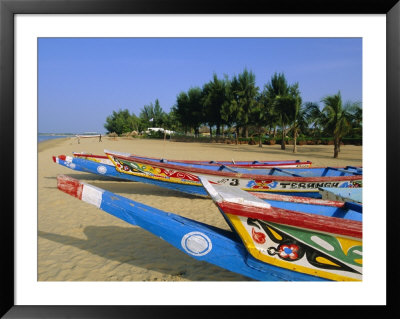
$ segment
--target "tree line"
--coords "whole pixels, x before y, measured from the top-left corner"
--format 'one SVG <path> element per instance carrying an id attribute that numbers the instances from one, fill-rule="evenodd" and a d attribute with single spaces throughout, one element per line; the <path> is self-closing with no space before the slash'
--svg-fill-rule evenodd
<path id="1" fill-rule="evenodd" d="M 288 136 L 293 139 L 293 152 L 297 152 L 297 140 L 299 136 L 332 137 L 334 145 L 334 158 L 338 157 L 341 141 L 347 134 L 358 135 L 361 139 L 362 125 L 362 110 L 360 102 L 343 102 L 340 91 L 335 94 L 326 96 L 321 99 L 322 107 L 316 102 L 303 102 L 298 82 L 292 84 L 288 83 L 283 73 L 274 73 L 269 82 L 260 89 L 256 84 L 254 73 L 245 69 L 242 73 L 235 75 L 230 79 L 227 75 L 221 78 L 214 74 L 211 80 L 201 87 L 197 86 L 181 92 L 177 95 L 176 102 L 169 113 L 164 112 L 158 100 L 142 108 L 138 117 L 127 109 L 118 111 L 107 117 L 104 127 L 110 132 L 121 134 L 135 130 L 140 132 L 150 127 L 159 127 L 196 136 L 200 136 L 200 129 L 208 126 L 211 139 L 215 130 L 215 136 L 222 136 L 227 133 L 233 134 L 237 144 L 240 137 L 258 136 L 260 148 L 262 144 L 262 137 L 267 134 L 274 137 L 279 134 L 281 138 L 281 148 L 284 150 Z"/>

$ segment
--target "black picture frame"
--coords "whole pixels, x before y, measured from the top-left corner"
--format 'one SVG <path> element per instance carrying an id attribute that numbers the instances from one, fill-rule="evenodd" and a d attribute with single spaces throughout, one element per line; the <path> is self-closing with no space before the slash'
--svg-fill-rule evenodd
<path id="1" fill-rule="evenodd" d="M 387 23 L 386 45 L 387 53 L 387 94 L 386 143 L 387 149 L 386 172 L 381 172 L 377 166 L 377 174 L 386 174 L 387 180 L 386 208 L 387 226 L 387 277 L 382 279 L 387 282 L 387 306 L 368 307 L 356 306 L 357 307 L 337 306 L 321 309 L 334 316 L 347 317 L 359 316 L 361 311 L 366 311 L 370 315 L 381 314 L 385 317 L 394 317 L 399 311 L 396 305 L 396 289 L 400 280 L 394 271 L 393 259 L 397 255 L 396 246 L 399 241 L 395 236 L 396 218 L 398 211 L 394 183 L 398 175 L 399 148 L 398 141 L 400 134 L 399 130 L 400 86 L 399 76 L 400 38 L 400 3 L 396 0 L 389 1 L 363 0 L 326 0 L 322 1 L 310 0 L 263 1 L 259 2 L 250 0 L 239 3 L 225 1 L 135 0 L 131 1 L 123 0 L 53 0 L 49 1 L 30 0 L 0 0 L 1 43 L 0 60 L 0 110 L 1 180 L 3 184 L 1 193 L 2 207 L 0 215 L 2 228 L 0 232 L 2 248 L 0 267 L 0 288 L 1 292 L 0 303 L 0 315 L 7 318 L 143 318 L 178 316 L 203 317 L 213 315 L 226 317 L 231 312 L 236 316 L 245 315 L 247 310 L 237 307 L 205 306 L 182 306 L 178 307 L 164 306 L 41 306 L 15 305 L 14 270 L 14 178 L 15 170 L 9 169 L 15 149 L 14 128 L 14 16 L 20 14 L 168 14 L 303 14 L 385 14 Z M 289 307 L 293 315 L 303 315 L 311 311 L 307 307 Z M 273 306 L 261 310 L 264 315 L 279 314 L 283 310 Z M 259 307 L 253 307 L 251 311 L 261 311 Z"/>

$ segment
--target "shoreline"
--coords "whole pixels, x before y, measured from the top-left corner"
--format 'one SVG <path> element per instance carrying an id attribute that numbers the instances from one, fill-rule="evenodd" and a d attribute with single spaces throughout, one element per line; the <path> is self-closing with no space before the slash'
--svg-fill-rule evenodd
<path id="1" fill-rule="evenodd" d="M 104 137 L 100 143 L 97 139 L 81 139 L 79 145 L 76 138 L 62 138 L 44 141 L 38 144 L 38 281 L 253 281 L 248 278 L 207 263 L 198 261 L 171 246 L 159 238 L 138 227 L 129 224 L 62 192 L 57 189 L 56 175 L 64 174 L 147 205 L 220 228 L 229 230 L 229 227 L 212 200 L 189 195 L 147 184 L 117 180 L 82 172 L 74 171 L 53 162 L 52 156 L 63 155 L 72 155 L 72 152 L 85 152 L 102 155 L 106 149 L 146 156 L 170 159 L 227 160 L 273 160 L 290 159 L 311 160 L 314 166 L 362 166 L 362 146 L 343 145 L 338 159 L 333 159 L 333 145 L 310 145 L 298 146 L 298 153 L 292 153 L 292 145 L 288 145 L 286 150 L 280 150 L 280 145 L 265 145 L 261 148 L 256 145 L 238 144 L 173 142 L 168 140 L 117 138 Z"/>

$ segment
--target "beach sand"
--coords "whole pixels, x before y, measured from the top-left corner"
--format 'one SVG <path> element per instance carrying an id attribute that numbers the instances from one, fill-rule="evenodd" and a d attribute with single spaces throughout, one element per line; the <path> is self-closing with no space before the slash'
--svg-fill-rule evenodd
<path id="1" fill-rule="evenodd" d="M 298 146 L 298 154 L 292 152 L 293 146 L 288 145 L 286 150 L 281 150 L 279 145 L 258 147 L 258 145 L 240 145 L 209 143 L 189 143 L 158 140 L 103 137 L 102 142 L 95 138 L 81 139 L 79 145 L 76 138 L 55 139 L 38 143 L 38 281 L 251 281 L 251 279 L 228 271 L 213 265 L 195 260 L 152 234 L 138 227 L 133 226 L 94 207 L 58 190 L 56 176 L 60 174 L 64 174 L 139 202 L 195 220 L 225 229 L 230 229 L 211 199 L 200 198 L 146 184 L 117 180 L 82 172 L 74 171 L 53 162 L 52 156 L 63 155 L 72 155 L 72 152 L 86 152 L 103 156 L 105 149 L 147 156 L 171 159 L 204 160 L 271 160 L 296 159 L 313 161 L 313 166 L 362 166 L 362 146 L 343 145 L 338 159 L 333 159 L 333 146 L 318 145 L 306 146 Z"/>

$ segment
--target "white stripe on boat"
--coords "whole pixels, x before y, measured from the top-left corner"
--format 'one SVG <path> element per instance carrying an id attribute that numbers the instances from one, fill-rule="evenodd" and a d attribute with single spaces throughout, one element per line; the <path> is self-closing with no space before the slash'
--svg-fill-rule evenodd
<path id="1" fill-rule="evenodd" d="M 98 208 L 100 208 L 102 200 L 102 195 L 104 191 L 96 187 L 89 185 L 83 183 L 82 197 L 82 201 L 84 201 L 97 207 Z"/>
<path id="2" fill-rule="evenodd" d="M 253 206 L 263 208 L 271 208 L 271 205 L 263 200 L 250 194 L 250 193 L 242 190 L 238 188 L 228 187 L 220 185 L 211 185 L 207 179 L 203 177 L 199 176 L 200 181 L 209 193 L 212 198 L 219 202 L 223 201 L 240 204 Z"/>

